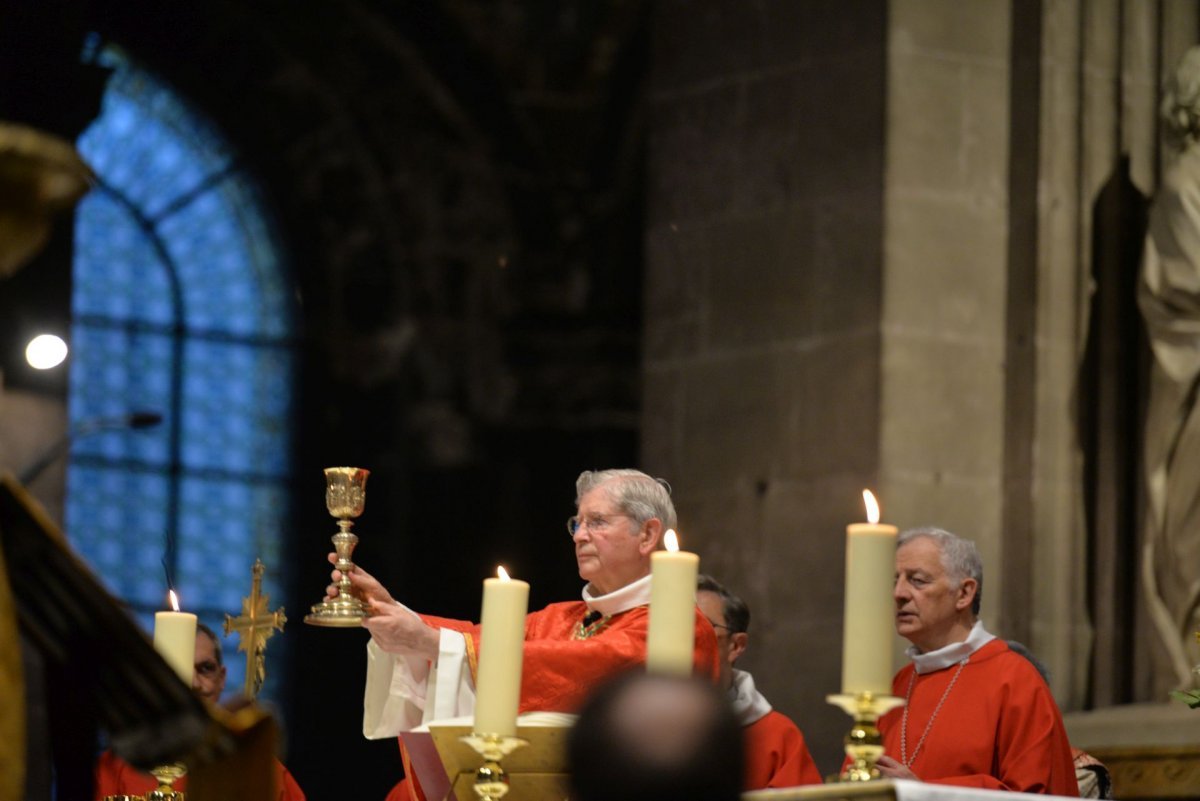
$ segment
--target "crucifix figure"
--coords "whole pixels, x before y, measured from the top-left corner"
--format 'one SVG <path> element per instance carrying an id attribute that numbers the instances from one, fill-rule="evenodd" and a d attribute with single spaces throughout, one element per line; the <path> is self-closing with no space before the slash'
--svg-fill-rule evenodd
<path id="1" fill-rule="evenodd" d="M 244 691 L 247 698 L 255 698 L 265 679 L 265 654 L 266 640 L 273 634 L 275 629 L 282 631 L 286 620 L 283 607 L 273 612 L 268 612 L 269 596 L 261 595 L 261 583 L 265 565 L 257 558 L 253 568 L 253 577 L 251 595 L 242 601 L 242 614 L 236 617 L 226 614 L 224 628 L 226 637 L 236 631 L 239 635 L 238 650 L 246 652 L 247 661 Z"/>

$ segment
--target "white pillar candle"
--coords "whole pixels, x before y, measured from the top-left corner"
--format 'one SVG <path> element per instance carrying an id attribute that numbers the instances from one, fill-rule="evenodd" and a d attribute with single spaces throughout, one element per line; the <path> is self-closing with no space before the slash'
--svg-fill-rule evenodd
<path id="1" fill-rule="evenodd" d="M 879 523 L 879 510 L 874 498 L 868 490 L 863 490 L 870 522 L 851 524 L 847 528 L 842 678 L 842 693 L 855 695 L 865 692 L 881 695 L 890 695 L 893 673 L 892 656 L 894 633 L 894 605 L 892 590 L 894 580 L 897 527 Z"/>
<path id="2" fill-rule="evenodd" d="M 668 530 L 664 536 L 665 551 L 657 551 L 651 555 L 651 593 L 647 647 L 647 671 L 687 676 L 692 674 L 694 658 L 695 601 L 699 559 L 697 554 L 678 550 L 677 539 L 674 530 Z"/>
<path id="3" fill-rule="evenodd" d="M 501 736 L 515 736 L 521 684 L 525 619 L 527 611 L 529 583 L 510 579 L 501 567 L 498 571 L 500 578 L 489 578 L 484 581 L 481 620 L 482 627 L 478 668 L 474 731 L 478 734 L 493 734 Z"/>
<path id="4" fill-rule="evenodd" d="M 173 590 L 169 592 L 174 611 L 166 611 L 156 612 L 153 643 L 156 649 L 189 687 L 193 680 L 197 617 L 193 614 L 179 611 L 177 598 Z"/>

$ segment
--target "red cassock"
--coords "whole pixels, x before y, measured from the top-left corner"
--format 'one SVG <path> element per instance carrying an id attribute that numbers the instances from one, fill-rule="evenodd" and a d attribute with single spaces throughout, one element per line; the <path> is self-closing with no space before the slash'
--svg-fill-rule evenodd
<path id="1" fill-rule="evenodd" d="M 1045 681 L 1025 657 L 1010 650 L 1003 640 L 993 639 L 973 653 L 963 668 L 957 664 L 916 677 L 909 700 L 907 725 L 902 727 L 904 708 L 892 710 L 878 721 L 886 753 L 900 762 L 906 753 L 913 773 L 923 781 L 961 786 L 1078 797 L 1072 754 L 1058 707 Z M 893 681 L 893 694 L 904 698 L 915 670 L 911 664 L 899 671 Z"/>
<path id="2" fill-rule="evenodd" d="M 746 769 L 744 789 L 751 790 L 789 787 L 822 783 L 823 779 L 809 752 L 802 733 L 793 721 L 779 712 L 772 710 L 758 720 L 743 728 L 745 748 Z"/>
<path id="3" fill-rule="evenodd" d="M 624 671 L 645 664 L 650 607 L 642 605 L 597 621 L 588 626 L 583 625 L 589 609 L 582 600 L 552 604 L 526 616 L 520 712 L 546 711 L 575 713 L 598 685 Z M 694 672 L 716 682 L 719 672 L 719 658 L 714 630 L 697 607 L 695 614 L 694 643 Z M 472 680 L 476 679 L 481 628 L 478 624 L 423 615 L 422 620 L 430 626 L 451 629 L 465 634 L 468 660 Z M 423 797 L 415 787 L 416 781 L 407 780 L 393 789 L 388 798 L 405 798 L 404 791 L 409 788 L 412 798 L 422 801 Z M 401 746 L 406 775 L 413 776 L 406 754 Z"/>
<path id="4" fill-rule="evenodd" d="M 152 776 L 139 771 L 109 751 L 104 751 L 97 760 L 95 799 L 99 801 L 108 795 L 133 795 L 142 796 L 156 788 L 159 784 Z M 277 801 L 305 801 L 304 794 L 290 773 L 277 759 Z M 173 784 L 174 789 L 186 791 L 188 778 L 184 776 Z"/>

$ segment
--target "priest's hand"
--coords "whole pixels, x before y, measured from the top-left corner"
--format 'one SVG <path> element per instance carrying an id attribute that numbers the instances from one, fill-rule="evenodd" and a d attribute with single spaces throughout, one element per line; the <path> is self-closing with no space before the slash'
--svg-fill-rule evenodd
<path id="1" fill-rule="evenodd" d="M 376 601 L 381 603 L 396 604 L 395 600 L 384 586 L 375 578 L 355 564 L 348 574 L 353 590 L 353 594 L 365 603 Z M 331 573 L 332 583 L 326 588 L 326 600 L 334 599 L 339 594 L 338 583 L 342 577 L 341 571 L 334 569 Z M 332 565 L 337 563 L 337 553 L 329 553 L 328 559 Z"/>
<path id="2" fill-rule="evenodd" d="M 876 766 L 884 778 L 893 779 L 904 779 L 917 781 L 921 780 L 910 769 L 897 760 L 886 755 L 881 755 L 876 762 Z"/>
<path id="3" fill-rule="evenodd" d="M 371 615 L 364 619 L 362 625 L 370 631 L 373 640 L 384 652 L 421 657 L 436 663 L 439 654 L 440 640 L 439 630 L 426 625 L 416 614 L 399 603 L 367 600 Z"/>

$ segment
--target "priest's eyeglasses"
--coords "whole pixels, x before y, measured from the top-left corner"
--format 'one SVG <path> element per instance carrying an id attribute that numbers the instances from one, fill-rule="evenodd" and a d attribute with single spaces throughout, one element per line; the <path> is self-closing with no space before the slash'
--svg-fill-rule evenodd
<path id="1" fill-rule="evenodd" d="M 616 514 L 608 516 L 591 516 L 584 518 L 573 516 L 567 519 L 566 526 L 570 537 L 574 538 L 577 532 L 581 529 L 593 534 L 603 533 L 613 526 L 613 519 L 618 518 L 632 519 L 630 515 L 620 514 Z"/>
<path id="2" fill-rule="evenodd" d="M 203 662 L 197 663 L 194 667 L 195 672 L 201 676 L 206 678 L 216 675 L 221 666 L 217 661 L 210 659 Z"/>

